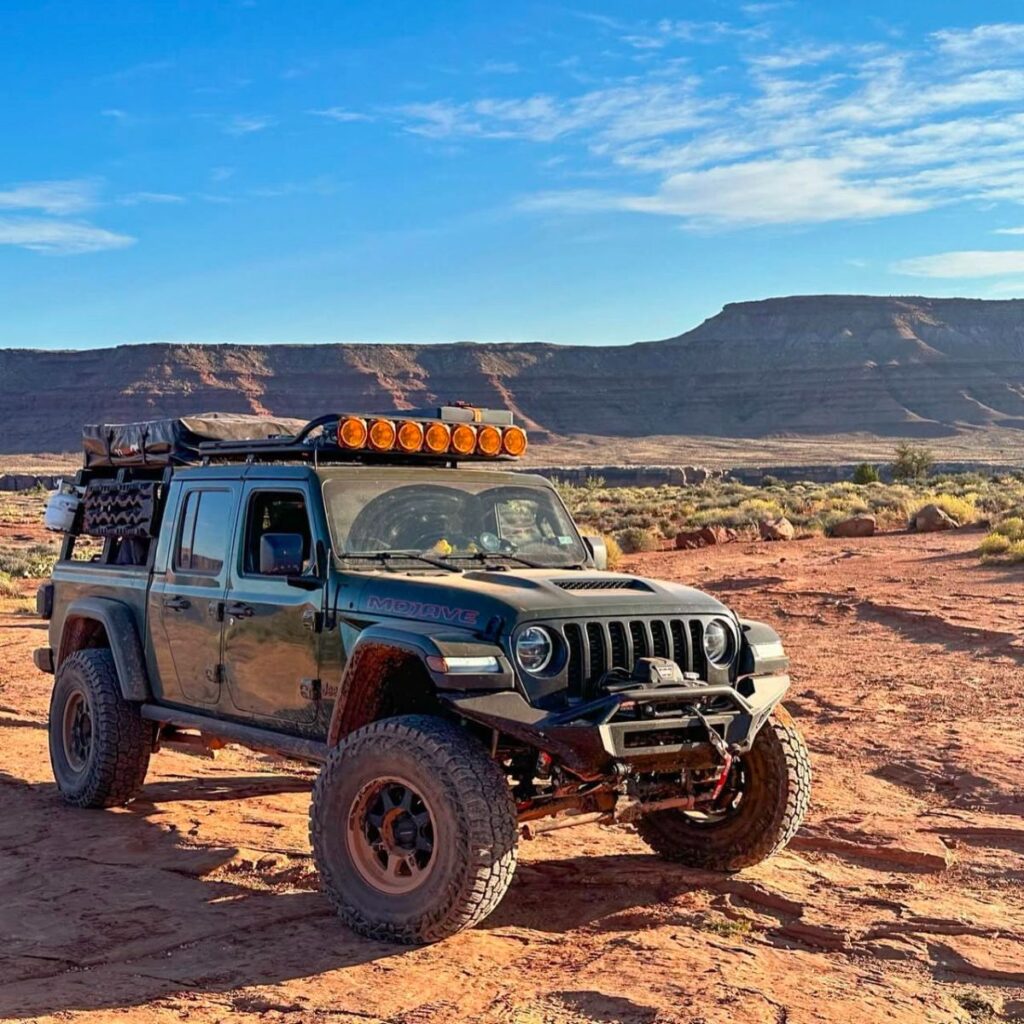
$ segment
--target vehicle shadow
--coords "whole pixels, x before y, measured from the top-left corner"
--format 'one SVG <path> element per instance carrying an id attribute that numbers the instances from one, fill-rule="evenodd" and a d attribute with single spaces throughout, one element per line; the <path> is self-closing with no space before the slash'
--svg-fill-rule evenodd
<path id="1" fill-rule="evenodd" d="M 127 809 L 85 812 L 61 805 L 53 783 L 32 783 L 0 771 L 0 1019 L 135 1006 L 185 989 L 213 993 L 287 981 L 376 961 L 403 953 L 402 948 L 363 940 L 343 926 L 319 891 L 267 886 L 243 874 L 230 873 L 239 849 L 231 846 L 193 845 L 160 808 L 165 800 L 206 801 L 307 789 L 302 779 L 231 778 L 150 784 L 141 800 Z"/>

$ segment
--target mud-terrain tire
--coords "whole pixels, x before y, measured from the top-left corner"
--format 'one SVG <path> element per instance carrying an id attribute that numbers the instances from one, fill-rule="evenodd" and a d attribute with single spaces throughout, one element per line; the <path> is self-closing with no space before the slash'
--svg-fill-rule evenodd
<path id="1" fill-rule="evenodd" d="M 153 725 L 141 717 L 138 706 L 125 700 L 121 694 L 112 654 L 109 650 L 96 648 L 78 651 L 64 660 L 58 671 L 51 697 L 48 729 L 51 766 L 62 798 L 66 803 L 83 808 L 99 808 L 128 804 L 139 794 L 148 768 L 153 739 Z"/>
<path id="2" fill-rule="evenodd" d="M 742 756 L 746 782 L 739 805 L 721 820 L 702 820 L 678 810 L 659 811 L 641 818 L 637 825 L 640 836 L 655 852 L 667 859 L 697 868 L 715 871 L 734 872 L 761 862 L 785 846 L 797 831 L 810 802 L 811 770 L 806 746 L 789 713 L 779 706 L 758 733 L 749 753 Z"/>
<path id="3" fill-rule="evenodd" d="M 322 887 L 341 916 L 354 931 L 371 938 L 402 943 L 426 943 L 441 940 L 484 919 L 497 905 L 509 887 L 516 865 L 518 836 L 515 804 L 506 777 L 479 742 L 454 723 L 430 716 L 410 715 L 377 721 L 348 735 L 330 754 L 314 786 L 310 812 L 310 840 Z"/>

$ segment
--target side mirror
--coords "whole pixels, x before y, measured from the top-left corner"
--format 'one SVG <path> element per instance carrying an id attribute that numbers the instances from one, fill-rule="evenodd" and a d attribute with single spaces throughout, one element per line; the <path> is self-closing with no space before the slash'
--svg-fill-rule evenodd
<path id="1" fill-rule="evenodd" d="M 304 540 L 301 534 L 279 533 L 267 533 L 260 538 L 259 571 L 261 575 L 282 576 L 298 576 L 302 574 Z"/>
<path id="2" fill-rule="evenodd" d="M 602 537 L 595 535 L 591 535 L 582 537 L 594 562 L 594 567 L 598 570 L 607 570 L 608 566 L 607 548 Z"/>

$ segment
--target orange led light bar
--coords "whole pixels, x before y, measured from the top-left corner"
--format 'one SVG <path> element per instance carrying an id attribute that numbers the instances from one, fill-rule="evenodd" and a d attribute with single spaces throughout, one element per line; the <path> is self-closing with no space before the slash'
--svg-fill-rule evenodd
<path id="1" fill-rule="evenodd" d="M 516 457 L 523 455 L 527 447 L 527 437 L 525 431 L 518 427 L 513 426 L 505 429 L 502 438 L 502 451 L 506 454 Z"/>
<path id="2" fill-rule="evenodd" d="M 404 421 L 399 426 L 397 434 L 397 446 L 399 450 L 408 453 L 420 452 L 424 443 L 424 429 L 422 424 L 414 421 Z"/>
<path id="3" fill-rule="evenodd" d="M 475 429 L 467 424 L 460 423 L 453 428 L 451 436 L 451 451 L 457 454 L 465 456 L 473 453 L 476 447 L 477 437 Z"/>
<path id="4" fill-rule="evenodd" d="M 384 419 L 375 419 L 369 424 L 368 438 L 370 447 L 377 451 L 388 451 L 394 448 L 396 440 L 396 428 L 392 421 Z"/>
<path id="5" fill-rule="evenodd" d="M 451 430 L 445 423 L 436 422 L 430 424 L 426 427 L 424 444 L 425 450 L 433 454 L 447 454 L 451 443 Z"/>
<path id="6" fill-rule="evenodd" d="M 486 425 L 479 428 L 477 439 L 477 450 L 479 454 L 491 457 L 500 455 L 502 444 L 502 433 L 497 427 Z"/>
<path id="7" fill-rule="evenodd" d="M 410 455 L 422 454 L 443 457 L 492 459 L 503 456 L 518 457 L 525 452 L 527 445 L 526 433 L 522 428 L 485 422 L 448 422 L 442 419 L 413 419 L 395 420 L 385 417 L 341 415 L 336 428 L 336 440 L 339 447 L 355 452 L 364 451 Z"/>
<path id="8" fill-rule="evenodd" d="M 366 444 L 368 436 L 367 426 L 365 420 L 355 417 L 346 417 L 339 421 L 337 436 L 338 443 L 341 447 L 353 449 L 363 448 Z"/>

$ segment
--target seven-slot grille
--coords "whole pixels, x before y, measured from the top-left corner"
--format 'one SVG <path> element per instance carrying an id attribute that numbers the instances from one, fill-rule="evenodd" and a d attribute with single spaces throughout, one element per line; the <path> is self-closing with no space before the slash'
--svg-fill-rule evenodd
<path id="1" fill-rule="evenodd" d="M 568 648 L 568 692 L 570 697 L 589 696 L 602 676 L 613 668 L 621 668 L 631 672 L 637 659 L 651 656 L 668 658 L 676 662 L 682 670 L 696 672 L 702 679 L 706 678 L 707 664 L 703 651 L 703 625 L 699 619 L 669 618 L 631 618 L 565 623 L 563 630 Z"/>

